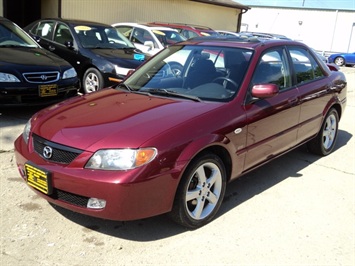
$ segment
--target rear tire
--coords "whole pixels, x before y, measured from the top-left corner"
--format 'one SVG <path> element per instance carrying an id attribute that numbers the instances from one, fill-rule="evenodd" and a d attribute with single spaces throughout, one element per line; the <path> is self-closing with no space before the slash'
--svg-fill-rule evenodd
<path id="1" fill-rule="evenodd" d="M 325 156 L 331 153 L 334 149 L 338 133 L 338 129 L 339 117 L 338 113 L 333 107 L 328 113 L 325 118 L 319 132 L 315 138 L 311 140 L 307 143 L 308 149 L 313 153 L 318 155 Z"/>
<path id="2" fill-rule="evenodd" d="M 185 171 L 178 187 L 172 210 L 169 215 L 177 223 L 186 227 L 193 229 L 203 226 L 212 220 L 219 209 L 224 197 L 226 186 L 226 174 L 225 167 L 221 159 L 213 153 L 207 153 L 198 157 L 192 161 Z"/>

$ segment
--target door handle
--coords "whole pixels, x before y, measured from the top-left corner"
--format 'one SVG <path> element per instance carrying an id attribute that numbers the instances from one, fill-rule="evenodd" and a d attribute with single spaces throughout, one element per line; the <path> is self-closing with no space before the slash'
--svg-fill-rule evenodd
<path id="1" fill-rule="evenodd" d="M 55 47 L 50 45 L 48 48 L 50 51 L 54 51 L 55 49 Z"/>
<path id="2" fill-rule="evenodd" d="M 298 100 L 297 96 L 296 98 L 292 98 L 288 99 L 288 104 L 291 106 L 295 105 L 298 101 Z"/>

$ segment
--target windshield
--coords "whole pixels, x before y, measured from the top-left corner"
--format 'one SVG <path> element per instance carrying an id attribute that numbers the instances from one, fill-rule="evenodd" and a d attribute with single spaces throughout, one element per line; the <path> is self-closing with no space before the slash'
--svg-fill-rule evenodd
<path id="1" fill-rule="evenodd" d="M 169 45 L 186 40 L 186 38 L 184 37 L 176 31 L 172 30 L 165 30 L 158 29 L 160 30 L 154 30 L 152 31 L 154 34 L 163 45 L 165 46 Z"/>
<path id="2" fill-rule="evenodd" d="M 95 26 L 96 27 L 89 26 L 79 25 L 74 28 L 78 36 L 82 46 L 85 48 L 94 48 L 115 49 L 130 48 L 134 49 L 135 47 L 130 41 L 113 27 Z"/>
<path id="3" fill-rule="evenodd" d="M 158 54 L 140 68 L 125 81 L 125 85 L 133 92 L 147 93 L 170 97 L 184 96 L 191 98 L 208 101 L 228 101 L 237 95 L 239 88 L 247 69 L 253 51 L 245 49 L 226 47 L 202 46 L 188 46 L 174 45 L 167 48 Z"/>
<path id="4" fill-rule="evenodd" d="M 0 47 L 39 47 L 37 43 L 32 39 L 20 28 L 13 23 L 11 22 L 2 22 L 0 25 Z"/>

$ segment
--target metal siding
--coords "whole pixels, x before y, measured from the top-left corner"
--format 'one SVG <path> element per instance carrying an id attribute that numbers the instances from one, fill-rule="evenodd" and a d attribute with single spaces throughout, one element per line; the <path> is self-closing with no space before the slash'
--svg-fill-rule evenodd
<path id="1" fill-rule="evenodd" d="M 109 24 L 120 22 L 136 22 L 141 23 L 153 21 L 178 22 L 196 24 L 207 26 L 217 29 L 236 30 L 238 15 L 240 10 L 236 9 L 207 4 L 200 3 L 183 0 L 103 0 L 99 1 L 95 0 L 62 0 L 62 18 L 73 18 L 97 21 Z"/>
<path id="2" fill-rule="evenodd" d="M 355 51 L 355 37 L 350 40 L 352 27 L 355 22 L 355 11 L 346 11 L 311 9 L 274 8 L 254 7 L 243 15 L 242 24 L 248 26 L 248 31 L 276 33 L 285 35 L 290 38 L 304 42 L 318 51 L 331 52 L 351 52 Z"/>

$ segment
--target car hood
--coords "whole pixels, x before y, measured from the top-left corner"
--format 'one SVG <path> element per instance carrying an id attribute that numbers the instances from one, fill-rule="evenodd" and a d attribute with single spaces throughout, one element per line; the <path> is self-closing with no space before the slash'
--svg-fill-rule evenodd
<path id="1" fill-rule="evenodd" d="M 18 47 L 10 48 L 6 48 L 0 47 L 0 66 L 7 66 L 12 64 L 19 65 L 25 65 L 28 69 L 29 67 L 39 69 L 37 68 L 41 66 L 50 67 L 59 67 L 65 65 L 70 65 L 66 61 L 47 51 L 43 49 L 39 48 Z"/>
<path id="2" fill-rule="evenodd" d="M 210 103 L 196 102 L 189 100 L 179 100 L 168 98 L 156 97 L 121 91 L 113 89 L 105 89 L 96 93 L 77 97 L 50 107 L 41 111 L 32 118 L 33 124 L 32 128 L 33 132 L 48 140 L 79 149 L 94 151 L 104 148 L 137 148 L 141 146 L 151 138 L 156 137 L 170 129 L 193 118 L 220 106 L 220 103 Z"/>
<path id="3" fill-rule="evenodd" d="M 142 62 L 147 60 L 150 56 L 142 53 L 133 48 L 127 48 L 123 49 L 91 49 L 92 52 L 98 56 L 104 58 L 112 63 L 121 66 L 119 67 L 130 68 L 135 68 L 139 66 Z"/>

